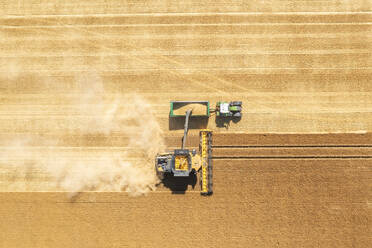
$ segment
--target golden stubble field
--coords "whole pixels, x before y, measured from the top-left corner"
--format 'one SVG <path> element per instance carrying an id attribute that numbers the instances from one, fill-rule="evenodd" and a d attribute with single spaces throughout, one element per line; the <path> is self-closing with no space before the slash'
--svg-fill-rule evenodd
<path id="1" fill-rule="evenodd" d="M 372 129 L 371 1 L 252 1 L 248 2 L 198 1 L 138 1 L 95 0 L 89 1 L 0 1 L 0 247 L 193 247 L 198 246 L 235 247 L 368 247 L 371 242 L 371 193 L 372 145 L 370 133 Z M 188 147 L 196 147 L 198 127 L 214 129 L 214 196 L 207 198 L 200 197 L 197 185 L 180 195 L 174 185 L 158 185 L 154 192 L 156 181 L 149 169 L 157 151 L 180 147 L 183 124 L 169 122 L 169 100 L 208 100 L 213 104 L 221 100 L 242 100 L 244 105 L 242 120 L 227 126 L 211 117 L 207 123 L 192 122 Z M 151 190 L 145 197 L 131 195 Z M 133 193 L 111 192 L 123 188 Z M 92 190 L 78 195 L 65 193 Z"/>

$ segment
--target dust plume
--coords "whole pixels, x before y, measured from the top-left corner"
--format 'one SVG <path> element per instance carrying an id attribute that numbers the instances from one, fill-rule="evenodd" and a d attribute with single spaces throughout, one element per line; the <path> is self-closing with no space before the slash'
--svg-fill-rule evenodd
<path id="1" fill-rule="evenodd" d="M 73 100 L 69 99 L 69 112 L 62 118 L 56 119 L 53 132 L 65 134 L 66 136 L 89 137 L 92 144 L 85 146 L 65 147 L 59 138 L 53 139 L 49 137 L 35 140 L 35 138 L 15 139 L 9 144 L 10 149 L 5 156 L 18 158 L 21 162 L 14 166 L 11 174 L 16 178 L 22 177 L 24 181 L 32 180 L 33 175 L 45 175 L 48 185 L 44 186 L 49 190 L 54 189 L 75 193 L 85 191 L 125 191 L 133 195 L 139 195 L 155 189 L 158 180 L 154 172 L 154 158 L 156 154 L 164 149 L 164 144 L 161 129 L 153 114 L 152 107 L 144 98 L 136 94 L 107 94 L 99 77 L 90 75 L 77 78 L 76 84 L 81 90 Z M 124 140 L 118 145 L 110 145 L 110 140 L 112 136 L 120 137 Z M 100 145 L 95 143 L 95 139 L 106 139 L 109 144 Z M 53 123 L 54 116 L 49 116 L 45 113 L 46 117 Z M 17 191 L 31 189 L 18 187 Z"/>

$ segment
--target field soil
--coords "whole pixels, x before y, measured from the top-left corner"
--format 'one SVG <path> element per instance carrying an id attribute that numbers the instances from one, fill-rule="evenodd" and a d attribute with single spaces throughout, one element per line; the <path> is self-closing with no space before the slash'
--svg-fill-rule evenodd
<path id="1" fill-rule="evenodd" d="M 66 1 L 0 1 L 0 247 L 322 247 L 370 247 L 372 215 L 372 45 L 371 2 L 362 0 L 352 1 L 234 1 L 120 1 L 116 0 Z M 99 191 L 86 180 L 82 192 L 72 194 L 57 185 L 47 170 L 37 162 L 55 165 L 54 170 L 63 165 L 84 178 L 86 164 L 113 163 L 113 170 L 124 155 L 126 163 L 153 164 L 153 152 L 180 148 L 183 131 L 183 119 L 169 120 L 169 101 L 209 101 L 212 107 L 219 101 L 243 101 L 242 120 L 214 118 L 191 120 L 187 148 L 198 148 L 199 129 L 207 128 L 213 130 L 214 195 L 210 197 L 201 197 L 197 178 L 178 181 L 168 178 L 142 197 L 108 189 Z M 124 182 L 137 187 L 142 174 L 135 170 Z M 58 174 L 62 184 L 71 183 L 63 171 Z M 102 170 L 85 176 L 108 175 L 111 171 Z M 114 174 L 109 181 L 114 184 L 118 178 Z"/>

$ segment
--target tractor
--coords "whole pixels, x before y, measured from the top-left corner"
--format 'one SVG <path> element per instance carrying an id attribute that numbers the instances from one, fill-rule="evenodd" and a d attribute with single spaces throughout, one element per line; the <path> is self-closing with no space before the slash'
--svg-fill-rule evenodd
<path id="1" fill-rule="evenodd" d="M 217 102 L 215 111 L 217 117 L 232 117 L 241 118 L 242 114 L 241 112 L 242 110 L 242 102 L 240 101 L 225 102 L 219 101 L 221 102 Z"/>

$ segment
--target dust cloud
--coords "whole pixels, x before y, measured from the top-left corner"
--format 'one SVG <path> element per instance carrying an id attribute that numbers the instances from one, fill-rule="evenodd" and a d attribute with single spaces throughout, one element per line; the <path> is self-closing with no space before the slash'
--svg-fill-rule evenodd
<path id="1" fill-rule="evenodd" d="M 73 154 L 61 152 L 60 140 L 51 138 L 34 140 L 25 138 L 21 140 L 15 139 L 10 142 L 11 151 L 5 156 L 20 158 L 24 161 L 14 166 L 12 173 L 16 179 L 20 177 L 27 181 L 33 174 L 46 175 L 48 183 L 48 188 L 70 192 L 71 196 L 83 191 L 125 191 L 132 195 L 140 195 L 155 189 L 158 180 L 154 172 L 154 158 L 157 153 L 163 151 L 164 145 L 161 129 L 153 114 L 152 107 L 144 98 L 136 94 L 110 94 L 106 92 L 98 76 L 87 75 L 77 78 L 76 83 L 78 90 L 77 97 L 74 102 L 69 103 L 74 109 L 72 114 L 67 113 L 63 118 L 68 124 L 55 131 L 64 135 L 79 134 L 76 136 L 105 137 L 109 140 L 111 136 L 118 136 L 124 138 L 125 147 L 105 146 L 96 148 L 83 146 L 73 147 Z M 41 152 L 37 147 L 43 147 Z M 31 189 L 24 188 L 25 192 Z"/>

